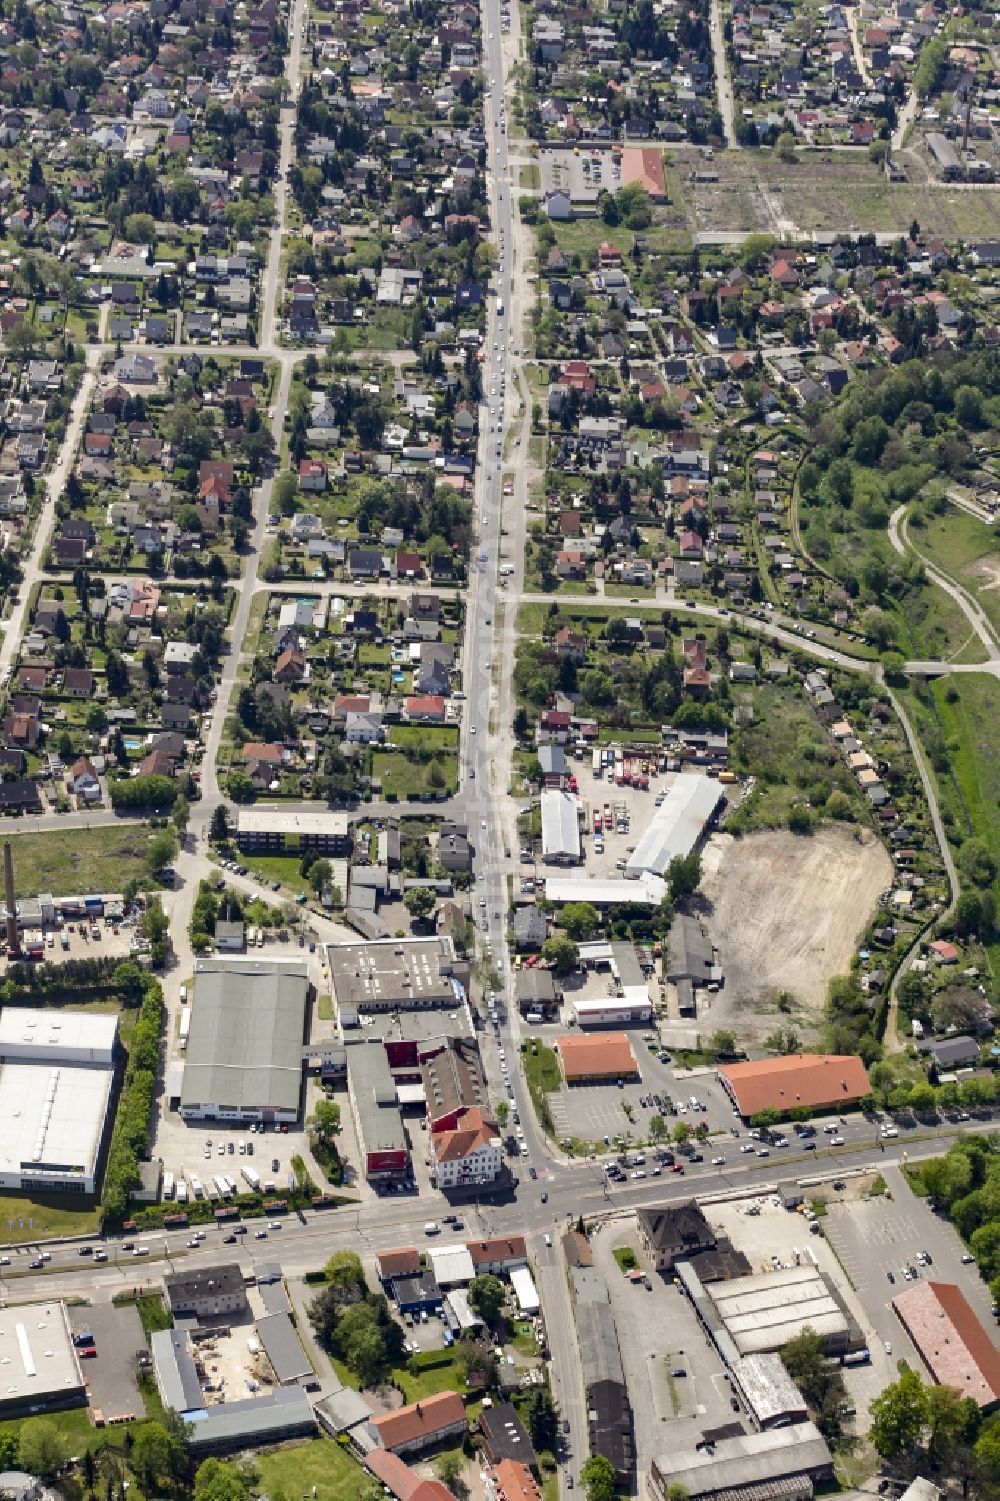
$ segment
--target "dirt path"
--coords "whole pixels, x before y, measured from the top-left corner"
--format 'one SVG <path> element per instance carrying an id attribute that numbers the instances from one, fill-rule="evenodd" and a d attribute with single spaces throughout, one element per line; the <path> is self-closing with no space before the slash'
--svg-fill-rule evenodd
<path id="1" fill-rule="evenodd" d="M 724 835 L 714 837 L 706 854 L 703 891 L 711 905 L 707 927 L 720 953 L 726 980 L 724 989 L 712 1003 L 711 1026 L 732 1026 L 743 1036 L 763 1036 L 782 1020 L 777 1010 L 760 1005 L 787 991 L 796 1008 L 789 1018 L 799 1031 L 818 1023 L 830 976 L 847 971 L 853 949 L 881 894 L 892 881 L 892 863 L 883 846 L 872 835 L 837 826 L 823 827 L 806 839 L 784 831 L 766 831 L 737 840 Z"/>

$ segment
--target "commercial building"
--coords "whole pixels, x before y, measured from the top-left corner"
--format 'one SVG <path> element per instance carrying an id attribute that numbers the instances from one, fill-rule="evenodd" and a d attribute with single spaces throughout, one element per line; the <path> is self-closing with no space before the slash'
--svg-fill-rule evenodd
<path id="1" fill-rule="evenodd" d="M 477 1274 L 468 1247 L 459 1241 L 458 1243 L 432 1246 L 426 1254 L 438 1286 L 442 1288 L 462 1287 L 468 1285 Z"/>
<path id="2" fill-rule="evenodd" d="M 716 1247 L 716 1235 L 697 1203 L 692 1201 L 648 1209 L 639 1209 L 636 1216 L 638 1237 L 642 1250 L 656 1271 L 672 1271 L 678 1259 L 690 1260 L 693 1255 Z"/>
<path id="3" fill-rule="evenodd" d="M 757 1427 L 762 1430 L 775 1428 L 806 1421 L 808 1417 L 807 1406 L 801 1392 L 786 1370 L 778 1353 L 759 1353 L 736 1359 L 729 1368 L 736 1389 Z"/>
<path id="4" fill-rule="evenodd" d="M 658 876 L 644 872 L 638 874 L 637 878 L 619 877 L 552 876 L 545 879 L 545 899 L 557 906 L 577 902 L 585 902 L 599 908 L 627 904 L 659 907 L 667 890 L 666 883 Z"/>
<path id="5" fill-rule="evenodd" d="M 465 1410 L 461 1397 L 450 1391 L 445 1391 L 371 1419 L 368 1425 L 377 1445 L 396 1454 L 415 1454 L 452 1439 L 464 1437 L 467 1429 Z"/>
<path id="6" fill-rule="evenodd" d="M 892 1305 L 935 1384 L 951 1387 L 964 1397 L 971 1397 L 982 1411 L 991 1411 L 1000 1401 L 1000 1354 L 959 1288 L 953 1284 L 934 1281 L 916 1283 L 895 1297 Z"/>
<path id="7" fill-rule="evenodd" d="M 5 1420 L 26 1414 L 78 1405 L 86 1402 L 86 1386 L 74 1345 L 65 1303 L 58 1301 L 7 1307 L 0 1312 L 0 1365 L 4 1374 L 0 1386 L 0 1415 Z"/>
<path id="8" fill-rule="evenodd" d="M 325 856 L 348 857 L 351 852 L 350 822 L 347 814 L 327 810 L 312 804 L 288 805 L 258 804 L 237 808 L 237 846 L 246 853 L 298 853 L 314 852 Z"/>
<path id="9" fill-rule="evenodd" d="M 462 1116 L 473 1110 L 484 1110 L 488 1103 L 488 1091 L 476 1042 L 471 1039 L 448 1039 L 446 1046 L 421 1062 L 420 1072 L 425 1096 L 428 1129 L 433 1132 L 451 1131 L 457 1127 Z"/>
<path id="10" fill-rule="evenodd" d="M 628 860 L 625 873 L 630 876 L 639 876 L 647 872 L 663 878 L 673 859 L 687 855 L 697 848 L 715 816 L 724 795 L 717 781 L 699 774 L 680 774 L 649 823 Z"/>
<path id="11" fill-rule="evenodd" d="M 543 1013 L 555 1007 L 557 1003 L 557 994 L 552 970 L 532 967 L 523 968 L 516 972 L 516 988 L 518 1007 L 522 1015 L 533 1013 Z"/>
<path id="12" fill-rule="evenodd" d="M 398 1103 L 397 1090 L 384 1049 L 380 1043 L 360 1041 L 347 1047 L 348 1077 L 348 1096 L 366 1177 L 371 1181 L 392 1181 L 406 1176 L 410 1161 L 408 1143 Z"/>
<path id="13" fill-rule="evenodd" d="M 629 1039 L 622 1033 L 604 1033 L 590 1036 L 564 1035 L 556 1039 L 556 1046 L 565 1079 L 568 1084 L 625 1079 L 631 1080 L 639 1077 L 638 1065 Z"/>
<path id="14" fill-rule="evenodd" d="M 233 1262 L 168 1274 L 163 1280 L 168 1307 L 176 1319 L 185 1317 L 198 1319 L 245 1313 L 248 1306 L 245 1284 L 240 1267 Z"/>
<path id="15" fill-rule="evenodd" d="M 431 1153 L 434 1175 L 438 1188 L 444 1190 L 462 1187 L 470 1187 L 494 1182 L 503 1169 L 502 1146 L 497 1120 L 480 1108 L 475 1107 L 461 1112 L 453 1128 L 433 1133 L 430 1138 Z"/>
<path id="16" fill-rule="evenodd" d="M 187 1425 L 187 1442 L 192 1455 L 200 1460 L 209 1455 L 217 1455 L 273 1445 L 314 1434 L 318 1425 L 308 1396 L 301 1387 L 291 1386 L 239 1401 L 220 1404 L 183 1414 Z"/>
<path id="17" fill-rule="evenodd" d="M 526 1241 L 522 1234 L 479 1241 L 466 1242 L 475 1275 L 490 1273 L 496 1275 L 510 1274 L 517 1268 L 527 1265 Z"/>
<path id="18" fill-rule="evenodd" d="M 242 958 L 197 960 L 179 1113 L 187 1121 L 217 1119 L 232 1121 L 296 1121 L 300 1112 L 307 1019 L 308 964 L 296 959 L 259 959 L 249 956 Z"/>
<path id="19" fill-rule="evenodd" d="M 729 1366 L 741 1356 L 777 1350 L 808 1327 L 823 1339 L 826 1355 L 838 1357 L 865 1346 L 861 1331 L 821 1272 L 810 1264 L 740 1276 L 706 1285 L 690 1262 L 680 1260 L 674 1271 L 705 1328 Z"/>
<path id="20" fill-rule="evenodd" d="M 667 981 L 675 986 L 679 1010 L 682 1015 L 693 1015 L 696 1011 L 696 991 L 712 982 L 715 975 L 713 947 L 699 920 L 689 914 L 677 914 L 672 922 L 668 937 L 668 952 L 665 972 Z"/>
<path id="21" fill-rule="evenodd" d="M 646 987 L 631 987 L 622 997 L 574 1000 L 572 1008 L 578 1026 L 582 1028 L 633 1025 L 648 1022 L 652 1016 L 653 1010 Z"/>
<path id="22" fill-rule="evenodd" d="M 581 848 L 578 799 L 567 791 L 547 787 L 541 793 L 542 858 L 546 863 L 559 864 L 578 864 L 581 857 Z"/>
<path id="23" fill-rule="evenodd" d="M 635 1462 L 634 1426 L 613 1312 L 604 1279 L 591 1267 L 572 1267 L 570 1276 L 581 1365 L 587 1405 L 589 1447 L 591 1454 L 602 1454 L 614 1467 L 618 1484 L 627 1489 L 631 1488 Z"/>
<path id="24" fill-rule="evenodd" d="M 422 1479 L 397 1455 L 375 1447 L 364 1455 L 363 1461 L 367 1469 L 375 1476 L 387 1493 L 393 1496 L 396 1501 L 456 1501 L 453 1493 L 438 1479 Z"/>
<path id="25" fill-rule="evenodd" d="M 102 1146 L 110 1126 L 118 1027 L 116 1015 L 6 1007 L 0 1014 L 0 1188 L 26 1191 L 95 1193 Z"/>
<path id="26" fill-rule="evenodd" d="M 726 1065 L 719 1068 L 718 1078 L 741 1116 L 746 1120 L 764 1109 L 773 1109 L 782 1114 L 798 1107 L 807 1107 L 814 1110 L 846 1108 L 855 1105 L 871 1092 L 866 1068 L 860 1058 L 846 1055 L 795 1054 Z"/>
<path id="27" fill-rule="evenodd" d="M 751 1501 L 808 1501 L 813 1496 L 815 1484 L 833 1475 L 833 1460 L 826 1443 L 813 1423 L 804 1421 L 777 1430 L 715 1438 L 711 1444 L 659 1455 L 653 1461 L 649 1477 L 649 1489 L 654 1501 L 665 1501 L 671 1487 L 680 1487 L 691 1501 L 712 1501 L 718 1497 L 744 1497 Z"/>
<path id="28" fill-rule="evenodd" d="M 387 939 L 377 941 L 328 945 L 327 952 L 333 989 L 341 1024 L 346 1027 L 357 1025 L 359 1016 L 382 1012 L 459 1008 L 465 1001 L 464 981 L 468 974 L 468 965 L 456 959 L 453 943 L 447 936 L 438 935 L 424 939 Z"/>

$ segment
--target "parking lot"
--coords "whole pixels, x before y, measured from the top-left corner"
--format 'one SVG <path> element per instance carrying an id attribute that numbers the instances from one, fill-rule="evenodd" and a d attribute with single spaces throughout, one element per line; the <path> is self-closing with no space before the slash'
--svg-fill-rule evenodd
<path id="1" fill-rule="evenodd" d="M 87 1307 L 71 1306 L 68 1311 L 74 1335 L 86 1330 L 93 1332 L 97 1355 L 81 1361 L 81 1369 L 88 1382 L 88 1397 L 91 1409 L 97 1409 L 108 1419 L 128 1414 L 140 1417 L 146 1412 L 136 1379 L 136 1356 L 147 1352 L 147 1342 L 136 1307 L 132 1305 L 115 1306 L 107 1302 Z"/>
<path id="2" fill-rule="evenodd" d="M 711 1134 L 728 1133 L 734 1122 L 730 1103 L 711 1071 L 700 1074 L 683 1073 L 680 1078 L 673 1063 L 662 1063 L 643 1040 L 649 1029 L 639 1028 L 627 1031 L 639 1066 L 640 1083 L 626 1083 L 620 1090 L 614 1082 L 562 1087 L 558 1095 L 549 1096 L 556 1134 L 577 1137 L 604 1145 L 605 1136 L 612 1142 L 615 1136 L 629 1132 L 634 1140 L 648 1139 L 650 1119 L 657 1114 L 663 1115 L 669 1131 L 681 1120 L 694 1127 L 705 1122 Z M 559 1027 L 532 1029 L 551 1043 L 560 1031 Z M 677 1115 L 670 1115 L 665 1107 L 668 1097 L 675 1103 Z M 690 1104 L 692 1096 L 706 1109 L 695 1111 Z M 653 1097 L 658 1094 L 665 1103 L 660 1107 Z"/>
<path id="3" fill-rule="evenodd" d="M 655 799 L 668 791 L 674 779 L 673 775 L 650 773 L 648 790 L 616 786 L 607 780 L 594 778 L 591 765 L 585 757 L 578 763 L 572 763 L 578 782 L 580 799 L 587 812 L 586 836 L 582 843 L 585 856 L 584 872 L 588 877 L 621 875 L 620 863 L 625 861 L 655 812 Z M 595 853 L 593 814 L 600 809 L 604 825 L 601 836 L 603 853 Z M 616 831 L 620 812 L 624 812 L 628 828 L 623 834 Z M 604 816 L 606 806 L 613 816 L 609 828 Z"/>
<path id="4" fill-rule="evenodd" d="M 704 1429 L 741 1419 L 731 1406 L 731 1392 L 719 1357 L 706 1338 L 689 1303 L 671 1279 L 651 1274 L 649 1290 L 641 1283 L 628 1282 L 611 1254 L 616 1247 L 629 1246 L 639 1255 L 634 1219 L 607 1223 L 591 1239 L 595 1265 L 604 1277 L 610 1292 L 627 1384 L 633 1405 L 638 1473 L 644 1473 L 655 1454 L 695 1446 Z"/>
<path id="5" fill-rule="evenodd" d="M 602 188 L 615 193 L 622 185 L 620 166 L 617 174 L 613 169 L 614 164 L 611 148 L 589 147 L 578 152 L 571 149 L 565 150 L 543 151 L 540 155 L 542 193 L 558 187 L 569 192 L 572 199 L 578 201 L 595 200 Z"/>
<path id="6" fill-rule="evenodd" d="M 838 1195 L 830 1194 L 831 1205 L 822 1225 L 857 1293 L 878 1342 L 890 1341 L 894 1360 L 901 1355 L 922 1370 L 922 1366 L 890 1304 L 893 1297 L 911 1284 L 904 1271 L 912 1266 L 918 1277 L 957 1284 L 991 1336 L 996 1324 L 991 1312 L 993 1299 L 973 1264 L 962 1264 L 964 1247 L 954 1229 L 930 1210 L 925 1202 L 912 1193 L 898 1167 L 886 1168 L 884 1176 L 891 1193 L 866 1200 L 849 1197 L 837 1204 Z M 930 1264 L 920 1264 L 915 1257 L 918 1250 L 930 1256 Z"/>

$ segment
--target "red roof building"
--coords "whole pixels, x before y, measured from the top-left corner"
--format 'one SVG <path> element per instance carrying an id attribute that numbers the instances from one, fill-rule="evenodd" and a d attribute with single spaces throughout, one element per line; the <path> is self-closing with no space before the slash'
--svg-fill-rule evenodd
<path id="1" fill-rule="evenodd" d="M 719 1068 L 717 1076 L 742 1117 L 748 1118 L 766 1109 L 773 1109 L 781 1113 L 803 1106 L 813 1109 L 835 1109 L 858 1102 L 869 1094 L 871 1088 L 866 1069 L 860 1058 L 846 1055 L 794 1054 L 728 1065 Z"/>
<path id="2" fill-rule="evenodd" d="M 892 1305 L 935 1384 L 953 1388 L 963 1397 L 971 1397 L 982 1410 L 990 1410 L 1000 1402 L 1000 1354 L 959 1288 L 952 1284 L 934 1281 L 917 1283 L 895 1297 Z"/>

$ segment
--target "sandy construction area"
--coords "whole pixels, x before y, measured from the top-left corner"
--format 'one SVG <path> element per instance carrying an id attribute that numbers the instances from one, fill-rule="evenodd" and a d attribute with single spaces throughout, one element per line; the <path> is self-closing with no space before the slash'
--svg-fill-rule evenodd
<path id="1" fill-rule="evenodd" d="M 783 831 L 759 832 L 738 840 L 726 835 L 714 836 L 705 852 L 702 891 L 708 905 L 707 928 L 719 950 L 726 986 L 712 1002 L 711 1025 L 730 1026 L 745 1038 L 764 1035 L 784 1020 L 803 1033 L 819 1020 L 829 977 L 847 971 L 854 947 L 880 896 L 892 880 L 892 862 L 875 836 L 832 824 L 805 838 Z M 795 1005 L 791 1014 L 782 1017 L 774 1004 L 780 992 L 787 992 Z"/>

